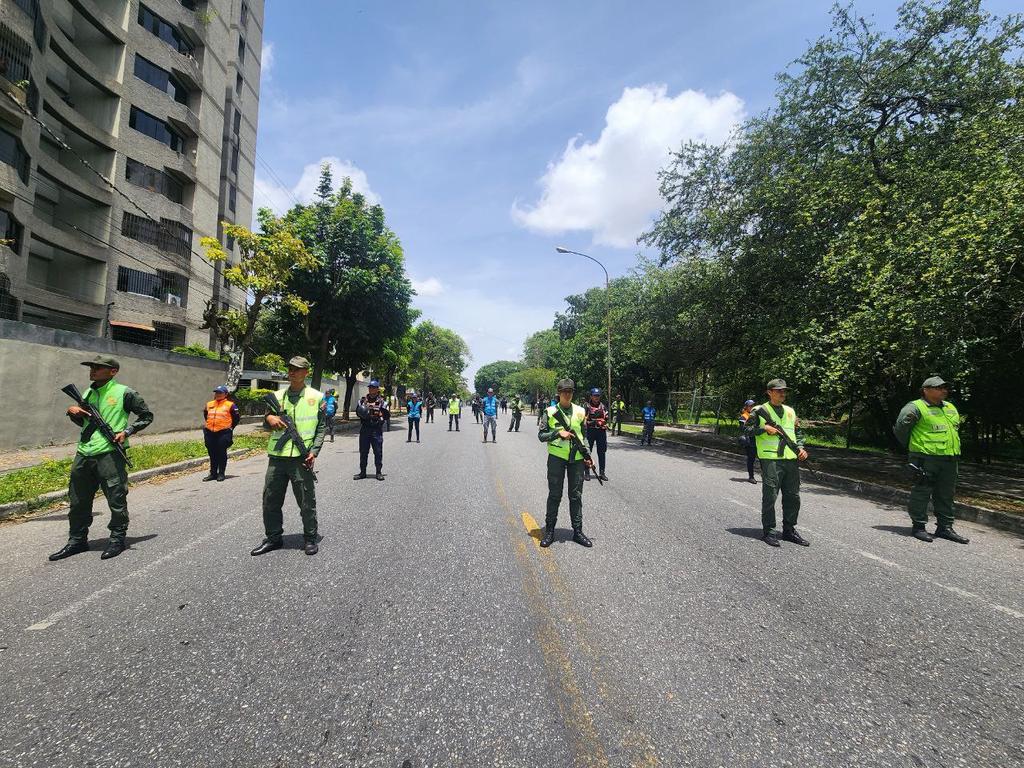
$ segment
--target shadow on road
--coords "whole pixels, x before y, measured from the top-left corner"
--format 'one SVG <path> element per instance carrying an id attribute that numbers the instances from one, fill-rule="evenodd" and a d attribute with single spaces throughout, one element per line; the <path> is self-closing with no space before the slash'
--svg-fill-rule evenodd
<path id="1" fill-rule="evenodd" d="M 142 536 L 127 536 L 125 539 L 125 543 L 128 549 L 133 549 L 134 544 L 148 541 L 156 538 L 158 534 L 153 533 Z"/>
<path id="2" fill-rule="evenodd" d="M 283 549 L 292 549 L 303 550 L 305 541 L 303 534 L 284 534 L 282 538 Z M 318 544 L 323 538 L 323 536 L 318 535 L 317 540 Z"/>
<path id="3" fill-rule="evenodd" d="M 731 534 L 743 537 L 759 540 L 763 538 L 763 532 L 761 528 L 727 528 L 726 531 Z"/>
<path id="4" fill-rule="evenodd" d="M 908 538 L 912 536 L 911 529 L 909 526 L 905 525 L 900 526 L 892 525 L 874 525 L 873 529 L 894 534 L 899 536 Z"/>

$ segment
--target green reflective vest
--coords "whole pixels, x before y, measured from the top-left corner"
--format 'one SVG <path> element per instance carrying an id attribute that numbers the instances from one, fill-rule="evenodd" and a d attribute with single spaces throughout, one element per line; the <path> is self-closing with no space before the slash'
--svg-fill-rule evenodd
<path id="1" fill-rule="evenodd" d="M 777 435 L 770 435 L 766 433 L 754 435 L 758 459 L 796 459 L 797 455 L 787 446 L 781 456 L 778 452 L 780 439 Z M 769 402 L 757 407 L 766 411 L 772 419 L 795 443 L 796 439 L 796 417 L 794 409 L 783 404 L 784 414 L 780 420 Z M 764 420 L 763 415 L 760 420 L 760 426 L 764 427 Z"/>
<path id="2" fill-rule="evenodd" d="M 457 398 L 456 398 L 449 401 L 448 412 L 451 415 L 456 415 L 460 413 L 461 407 L 461 401 Z"/>
<path id="3" fill-rule="evenodd" d="M 581 441 L 583 441 L 583 427 L 586 417 L 585 409 L 573 403 L 571 417 L 567 418 L 571 431 L 577 434 Z M 560 437 L 548 443 L 548 452 L 568 462 L 570 454 L 571 441 Z M 547 407 L 547 414 L 549 429 L 556 429 L 560 430 L 565 428 L 554 418 L 559 405 Z M 574 460 L 583 460 L 577 450 Z"/>
<path id="4" fill-rule="evenodd" d="M 307 448 L 311 446 L 315 434 L 320 411 L 319 406 L 323 395 L 317 390 L 306 386 L 297 402 L 293 405 L 286 395 L 290 388 L 286 387 L 277 391 L 275 395 L 279 402 L 282 410 L 290 419 L 296 427 Z M 299 457 L 299 450 L 290 439 L 280 450 L 276 447 L 279 439 L 284 434 L 284 430 L 272 430 L 267 447 L 269 456 L 286 457 Z"/>
<path id="5" fill-rule="evenodd" d="M 102 418 L 111 428 L 115 434 L 126 429 L 129 415 L 124 406 L 124 396 L 128 388 L 112 379 L 99 388 L 88 388 L 83 397 L 85 401 L 97 408 Z M 81 431 L 77 452 L 84 456 L 95 456 L 114 451 L 114 445 L 100 433 L 99 429 L 94 430 L 88 440 L 84 440 L 85 431 L 89 428 L 90 422 L 86 419 Z M 122 446 L 128 448 L 128 442 L 126 438 Z"/>
<path id="6" fill-rule="evenodd" d="M 915 424 L 911 432 L 908 446 L 909 452 L 930 455 L 959 456 L 961 452 L 959 432 L 960 417 L 955 405 L 945 401 L 939 406 L 932 406 L 922 399 L 914 402 L 920 414 L 920 418 Z"/>

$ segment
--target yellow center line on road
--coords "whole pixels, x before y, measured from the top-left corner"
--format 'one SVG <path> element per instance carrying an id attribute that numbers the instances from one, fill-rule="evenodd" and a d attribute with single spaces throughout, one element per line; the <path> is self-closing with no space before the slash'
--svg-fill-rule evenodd
<path id="1" fill-rule="evenodd" d="M 616 686 L 608 686 L 600 660 L 600 655 L 587 638 L 588 623 L 584 617 L 573 609 L 574 601 L 569 587 L 555 557 L 549 551 L 538 547 L 543 532 L 534 517 L 525 510 L 520 513 L 520 520 L 540 557 L 543 574 L 538 573 L 521 534 L 500 477 L 495 476 L 495 485 L 498 498 L 504 508 L 513 539 L 514 551 L 523 571 L 524 589 L 533 612 L 542 621 L 537 636 L 550 674 L 557 682 L 566 698 L 559 706 L 567 723 L 574 723 L 578 729 L 577 750 L 581 765 L 608 765 L 608 759 L 561 633 L 563 627 L 573 627 L 571 646 L 587 657 L 593 684 L 602 703 L 620 714 L 619 721 L 630 724 L 619 742 L 623 749 L 638 756 L 629 764 L 634 768 L 655 768 L 659 765 L 651 738 L 636 726 L 637 717 L 615 698 Z M 565 607 L 556 618 L 550 606 L 552 594 Z"/>

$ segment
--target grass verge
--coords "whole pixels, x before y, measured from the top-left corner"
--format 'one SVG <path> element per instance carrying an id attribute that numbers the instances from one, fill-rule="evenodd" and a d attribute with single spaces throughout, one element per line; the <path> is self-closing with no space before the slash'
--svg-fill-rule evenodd
<path id="1" fill-rule="evenodd" d="M 48 461 L 36 466 L 16 470 L 0 475 L 0 504 L 32 500 L 43 494 L 65 488 L 69 480 L 72 458 Z M 187 440 L 169 443 L 140 445 L 129 450 L 135 472 L 208 455 L 202 440 Z M 259 434 L 237 435 L 231 449 L 261 450 L 266 448 L 266 436 Z"/>

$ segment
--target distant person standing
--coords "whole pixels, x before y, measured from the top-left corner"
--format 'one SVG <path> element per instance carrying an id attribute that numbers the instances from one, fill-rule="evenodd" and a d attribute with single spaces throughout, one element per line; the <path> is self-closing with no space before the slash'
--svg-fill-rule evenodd
<path id="1" fill-rule="evenodd" d="M 334 442 L 335 417 L 337 412 L 338 398 L 336 389 L 332 388 L 326 392 L 323 404 L 324 406 L 326 432 L 330 439 L 330 442 Z"/>
<path id="2" fill-rule="evenodd" d="M 204 442 L 210 458 L 210 472 L 202 481 L 224 481 L 229 448 L 233 441 L 233 430 L 241 419 L 237 404 L 228 399 L 228 390 L 226 386 L 220 385 L 213 389 L 214 399 L 207 403 L 203 411 L 204 426 L 203 430 Z"/>
<path id="3" fill-rule="evenodd" d="M 640 441 L 642 445 L 646 442 L 647 445 L 651 445 L 653 435 L 655 426 L 656 414 L 657 413 L 652 401 L 648 400 L 642 411 L 643 426 Z"/>
<path id="4" fill-rule="evenodd" d="M 454 394 L 452 394 L 448 401 L 448 406 L 449 424 L 448 431 L 452 431 L 453 422 L 455 427 L 455 431 L 459 432 L 459 423 L 461 411 L 461 400 Z"/>
<path id="5" fill-rule="evenodd" d="M 507 397 L 502 397 L 500 401 L 502 415 L 503 414 L 507 413 L 508 407 L 508 401 Z"/>
<path id="6" fill-rule="evenodd" d="M 622 426 L 626 408 L 625 402 L 621 399 L 621 394 L 617 394 L 614 399 L 611 407 L 612 425 L 612 434 L 622 435 Z"/>
<path id="7" fill-rule="evenodd" d="M 783 379 L 773 379 L 767 383 L 768 402 L 753 409 L 745 427 L 747 434 L 754 437 L 762 475 L 762 517 L 763 539 L 769 546 L 780 547 L 775 527 L 776 523 L 775 501 L 781 492 L 782 499 L 783 530 L 782 539 L 806 547 L 811 545 L 796 530 L 800 508 L 800 494 L 799 462 L 806 460 L 808 455 L 803 446 L 803 438 L 794 409 L 784 404 L 789 390 Z M 781 431 L 797 448 L 796 452 L 779 437 Z"/>
<path id="8" fill-rule="evenodd" d="M 492 438 L 492 442 L 496 442 L 496 430 L 498 403 L 493 388 L 488 388 L 487 393 L 481 404 L 481 408 L 483 412 L 483 425 L 484 437 L 483 442 L 486 443 L 487 439 L 488 428 L 490 428 Z"/>
<path id="9" fill-rule="evenodd" d="M 425 422 L 430 423 L 434 421 L 434 410 L 437 404 L 433 393 L 428 393 L 425 404 Z"/>
<path id="10" fill-rule="evenodd" d="M 518 432 L 520 425 L 523 412 L 525 406 L 520 396 L 516 395 L 511 402 L 511 407 L 512 411 L 508 431 L 510 432 L 514 431 Z"/>
<path id="11" fill-rule="evenodd" d="M 535 402 L 537 414 L 537 425 L 541 425 L 547 406 L 546 397 L 538 395 Z"/>
<path id="12" fill-rule="evenodd" d="M 475 423 L 482 423 L 482 400 L 478 394 L 475 393 L 471 401 L 471 409 L 474 416 Z"/>
<path id="13" fill-rule="evenodd" d="M 592 388 L 590 392 L 590 398 L 584 407 L 586 416 L 586 436 L 589 448 L 592 452 L 596 443 L 597 449 L 599 470 L 596 470 L 601 481 L 605 481 L 609 479 L 605 473 L 607 445 L 608 409 L 601 399 L 602 391 L 598 388 Z M 588 466 L 585 473 L 585 480 L 590 480 L 590 471 Z"/>
<path id="14" fill-rule="evenodd" d="M 356 408 L 356 413 L 361 422 L 359 437 L 360 469 L 353 479 L 358 480 L 367 478 L 368 455 L 372 447 L 377 481 L 385 480 L 382 470 L 383 436 L 384 425 L 391 416 L 387 401 L 381 394 L 378 380 L 371 380 L 368 386 L 368 393 L 361 398 Z"/>
<path id="15" fill-rule="evenodd" d="M 417 395 L 415 390 L 411 390 L 406 404 L 407 408 L 408 430 L 407 442 L 411 442 L 413 430 L 415 427 L 416 437 L 416 442 L 420 443 L 420 420 L 421 416 L 422 402 Z"/>
<path id="16" fill-rule="evenodd" d="M 909 402 L 899 413 L 894 429 L 895 437 L 908 451 L 910 464 L 917 468 L 917 475 L 909 498 L 908 512 L 912 522 L 912 535 L 920 541 L 932 542 L 935 537 L 966 545 L 970 541 L 954 530 L 954 498 L 961 449 L 959 432 L 960 416 L 955 406 L 947 400 L 949 386 L 940 376 L 931 376 L 922 383 L 922 398 Z M 938 525 L 933 535 L 926 530 L 929 500 L 931 500 Z"/>
<path id="17" fill-rule="evenodd" d="M 97 491 L 102 490 L 110 510 L 109 539 L 100 559 L 108 559 L 120 555 L 126 547 L 125 539 L 129 523 L 127 500 L 128 488 L 127 463 L 113 444 L 89 418 L 88 411 L 77 405 L 71 405 L 66 412 L 71 421 L 81 429 L 75 455 L 71 466 L 69 482 L 69 539 L 64 547 L 49 556 L 49 560 L 57 561 L 89 550 L 88 533 L 93 520 L 93 503 Z M 98 356 L 81 364 L 89 367 L 90 386 L 81 398 L 92 406 L 114 434 L 114 442 L 127 449 L 129 436 L 144 429 L 153 422 L 153 414 L 139 394 L 115 380 L 120 368 L 118 361 L 110 357 Z M 136 421 L 129 426 L 128 419 L 134 413 Z"/>
<path id="18" fill-rule="evenodd" d="M 750 418 L 756 401 L 748 399 L 745 402 L 739 418 L 739 424 L 741 431 L 741 443 L 745 451 L 748 476 L 748 482 L 756 484 L 756 480 L 754 474 L 754 466 L 757 455 L 756 441 L 753 436 L 749 435 L 745 429 Z"/>

